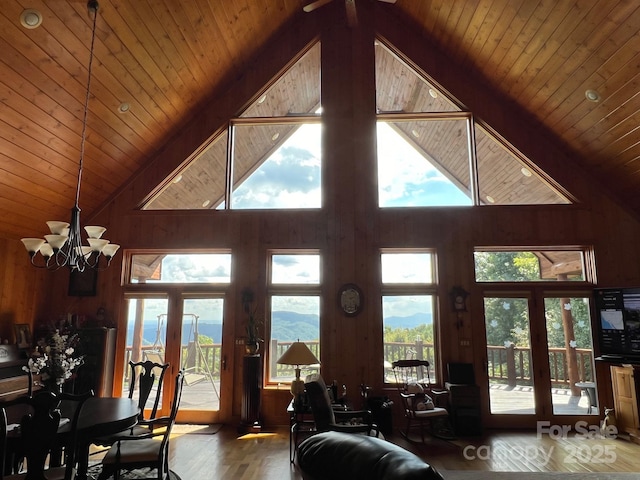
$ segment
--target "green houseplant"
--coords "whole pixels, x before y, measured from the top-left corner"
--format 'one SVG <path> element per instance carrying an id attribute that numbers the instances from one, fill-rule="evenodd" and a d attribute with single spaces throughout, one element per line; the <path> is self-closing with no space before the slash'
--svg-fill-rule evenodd
<path id="1" fill-rule="evenodd" d="M 257 353 L 263 340 L 260 335 L 262 321 L 257 312 L 257 307 L 253 305 L 254 301 L 254 292 L 248 288 L 244 288 L 241 294 L 241 299 L 244 312 L 248 315 L 246 326 L 246 336 L 245 345 L 247 353 L 253 355 Z"/>

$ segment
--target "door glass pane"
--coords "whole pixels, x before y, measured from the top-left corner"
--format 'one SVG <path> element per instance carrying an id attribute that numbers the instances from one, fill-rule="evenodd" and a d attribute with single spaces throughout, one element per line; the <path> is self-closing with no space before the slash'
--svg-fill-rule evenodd
<path id="1" fill-rule="evenodd" d="M 484 313 L 486 325 L 488 372 L 490 399 L 490 410 L 492 414 L 535 414 L 534 381 L 532 374 L 530 339 L 530 326 L 528 304 L 527 298 L 515 298 L 485 297 L 484 302 Z"/>
<path id="2" fill-rule="evenodd" d="M 185 373 L 185 380 L 180 408 L 184 410 L 219 410 L 220 402 L 220 376 L 224 298 L 194 298 L 184 300 L 183 307 L 181 354 L 180 364 Z"/>
<path id="3" fill-rule="evenodd" d="M 596 388 L 594 373 L 592 338 L 588 298 L 564 297 L 562 298 L 544 298 L 545 314 L 548 344 L 553 410 L 554 414 L 573 414 L 580 415 L 589 414 L 598 415 Z"/>
<path id="4" fill-rule="evenodd" d="M 128 300 L 127 319 L 127 333 L 124 362 L 122 396 L 128 396 L 131 381 L 130 374 L 129 361 L 138 361 L 151 360 L 158 363 L 164 363 L 164 351 L 166 335 L 166 314 L 168 302 L 167 298 L 132 298 Z M 163 401 L 160 400 L 159 407 Z"/>

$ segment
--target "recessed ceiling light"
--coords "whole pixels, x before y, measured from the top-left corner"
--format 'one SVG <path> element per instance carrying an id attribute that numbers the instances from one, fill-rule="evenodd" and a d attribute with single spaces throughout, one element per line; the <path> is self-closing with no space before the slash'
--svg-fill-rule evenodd
<path id="1" fill-rule="evenodd" d="M 487 202 L 492 203 L 492 204 L 495 203 L 495 199 L 491 196 L 487 195 L 486 198 Z"/>
<path id="2" fill-rule="evenodd" d="M 419 138 L 420 136 L 419 132 L 417 130 L 413 129 L 411 132 L 414 137 Z"/>
<path id="3" fill-rule="evenodd" d="M 20 16 L 20 21 L 23 27 L 29 29 L 34 29 L 40 26 L 42 22 L 42 16 L 40 12 L 34 9 L 25 9 Z"/>
<path id="4" fill-rule="evenodd" d="M 206 200 L 202 203 L 202 207 L 205 208 L 210 204 L 210 200 Z"/>
<path id="5" fill-rule="evenodd" d="M 532 176 L 532 172 L 527 168 L 526 167 L 522 167 L 521 169 L 521 173 L 525 176 L 527 177 L 531 177 Z"/>
<path id="6" fill-rule="evenodd" d="M 278 139 L 280 134 L 277 132 L 273 134 L 271 138 L 274 141 Z"/>
<path id="7" fill-rule="evenodd" d="M 264 95 L 263 96 L 259 98 L 258 103 L 258 104 L 262 104 L 266 99 L 266 94 Z"/>
<path id="8" fill-rule="evenodd" d="M 591 89 L 585 91 L 585 96 L 589 101 L 594 102 L 599 102 L 600 98 L 601 98 L 599 93 L 595 90 Z"/>
<path id="9" fill-rule="evenodd" d="M 119 113 L 124 113 L 128 112 L 130 108 L 130 104 L 126 102 L 124 102 L 119 105 L 118 110 Z"/>
<path id="10" fill-rule="evenodd" d="M 428 91 L 431 97 L 435 99 L 436 98 L 438 97 L 438 93 L 435 89 L 431 88 Z"/>
<path id="11" fill-rule="evenodd" d="M 174 183 L 179 183 L 182 179 L 182 174 L 179 174 L 175 179 L 174 177 L 173 183 L 176 184 Z"/>

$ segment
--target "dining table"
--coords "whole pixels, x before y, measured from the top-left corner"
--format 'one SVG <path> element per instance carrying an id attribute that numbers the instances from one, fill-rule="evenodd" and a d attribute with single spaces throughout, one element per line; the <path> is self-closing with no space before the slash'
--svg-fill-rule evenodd
<path id="1" fill-rule="evenodd" d="M 76 480 L 86 480 L 89 461 L 90 447 L 94 439 L 102 436 L 115 434 L 132 427 L 137 423 L 139 410 L 137 402 L 127 397 L 122 398 L 116 397 L 93 397 L 86 400 L 81 410 L 77 425 L 77 455 L 78 465 Z M 72 418 L 74 405 L 63 400 L 60 405 L 60 410 L 63 417 Z M 71 426 L 69 422 L 65 425 L 61 426 L 58 432 L 60 434 L 70 433 Z"/>

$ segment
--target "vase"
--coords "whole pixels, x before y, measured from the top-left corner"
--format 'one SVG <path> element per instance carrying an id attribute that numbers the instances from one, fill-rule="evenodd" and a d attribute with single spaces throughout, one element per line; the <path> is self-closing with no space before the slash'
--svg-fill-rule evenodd
<path id="1" fill-rule="evenodd" d="M 247 341 L 245 345 L 245 350 L 248 355 L 255 355 L 258 353 L 259 349 L 259 342 L 251 342 Z"/>

